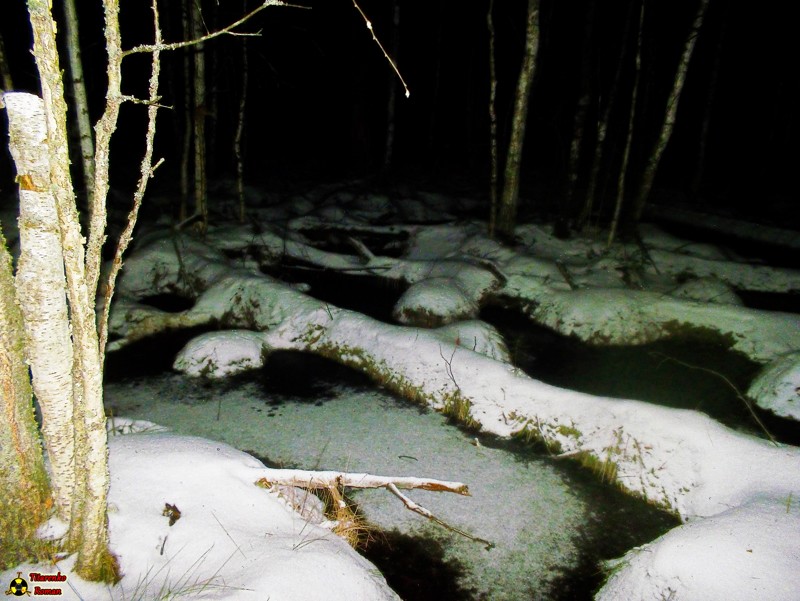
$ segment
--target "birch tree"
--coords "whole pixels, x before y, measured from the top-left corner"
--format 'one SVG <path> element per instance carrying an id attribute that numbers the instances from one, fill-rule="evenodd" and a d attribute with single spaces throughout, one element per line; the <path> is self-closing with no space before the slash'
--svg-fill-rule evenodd
<path id="1" fill-rule="evenodd" d="M 634 221 L 638 222 L 641 216 L 650 193 L 661 158 L 673 131 L 679 102 L 695 45 L 697 37 L 702 26 L 709 0 L 701 0 L 684 45 L 683 51 L 679 62 L 671 91 L 669 95 L 658 139 L 647 161 L 633 209 Z"/>
<path id="2" fill-rule="evenodd" d="M 25 363 L 22 314 L 16 302 L 11 256 L 6 248 L 6 243 L 0 227 L 0 412 L 0 527 L 0 569 L 6 569 L 26 559 L 39 556 L 36 531 L 47 516 L 50 502 L 48 483 L 32 403 L 32 392 L 28 367 Z M 0 109 L 4 103 L 0 96 Z"/>
<path id="3" fill-rule="evenodd" d="M 499 203 L 496 226 L 497 233 L 505 239 L 513 239 L 517 215 L 521 161 L 527 118 L 529 97 L 533 82 L 539 43 L 539 0 L 528 0 L 525 50 L 517 86 L 510 137 L 504 171 L 502 192 Z"/>
<path id="4" fill-rule="evenodd" d="M 35 529 L 52 510 L 69 525 L 65 538 L 52 544 L 64 552 L 77 554 L 73 570 L 87 580 L 111 582 L 120 578 L 118 562 L 110 550 L 107 522 L 108 452 L 103 401 L 102 375 L 111 297 L 148 183 L 161 161 L 153 163 L 153 152 L 161 52 L 191 45 L 194 41 L 165 44 L 161 38 L 157 0 L 152 0 L 155 43 L 122 51 L 118 0 L 103 0 L 107 62 L 106 108 L 95 128 L 94 176 L 89 225 L 84 239 L 69 168 L 66 101 L 56 41 L 56 25 L 49 2 L 28 0 L 28 13 L 33 35 L 33 51 L 41 86 L 41 98 L 28 93 L 7 92 L 0 96 L 9 120 L 9 146 L 17 168 L 20 203 L 20 257 L 15 278 L 4 239 L 0 235 L 0 377 L 3 417 L 0 428 L 0 534 L 13 536 L 19 544 L 0 543 L 0 564 L 38 557 Z M 116 129 L 120 106 L 128 98 L 121 93 L 122 58 L 136 52 L 152 55 L 148 98 L 138 101 L 147 106 L 148 121 L 138 183 L 126 227 L 120 236 L 108 275 L 100 276 L 101 250 L 106 238 L 106 211 L 111 137 Z M 51 499 L 33 414 L 31 388 L 26 363 L 30 366 L 32 384 L 42 413 L 42 432 L 50 463 Z M 203 36 L 202 41 L 224 34 L 278 0 L 265 0 L 258 8 L 227 28 Z"/>

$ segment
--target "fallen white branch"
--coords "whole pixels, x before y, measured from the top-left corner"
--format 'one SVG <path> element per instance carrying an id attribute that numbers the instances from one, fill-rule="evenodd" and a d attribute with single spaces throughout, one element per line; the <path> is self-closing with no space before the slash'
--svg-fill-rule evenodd
<path id="1" fill-rule="evenodd" d="M 449 524 L 437 517 L 428 510 L 401 493 L 399 489 L 420 489 L 441 492 L 451 492 L 467 496 L 470 494 L 466 484 L 439 480 L 413 477 L 391 477 L 374 475 L 363 473 L 350 473 L 331 471 L 316 471 L 266 468 L 263 472 L 265 475 L 256 482 L 259 487 L 270 488 L 275 485 L 298 487 L 308 489 L 319 489 L 340 490 L 344 487 L 359 488 L 385 488 L 399 498 L 408 509 L 432 521 L 453 532 L 469 539 L 486 545 L 487 549 L 495 546 L 490 541 L 477 537 Z"/>
<path id="2" fill-rule="evenodd" d="M 464 483 L 413 477 L 391 477 L 374 475 L 363 473 L 349 473 L 333 471 L 319 471 L 267 468 L 259 472 L 264 475 L 255 484 L 265 488 L 274 485 L 282 485 L 295 486 L 310 489 L 337 487 L 366 488 L 387 488 L 391 486 L 403 489 L 420 489 L 441 492 L 450 492 L 470 496 L 468 486 Z"/>

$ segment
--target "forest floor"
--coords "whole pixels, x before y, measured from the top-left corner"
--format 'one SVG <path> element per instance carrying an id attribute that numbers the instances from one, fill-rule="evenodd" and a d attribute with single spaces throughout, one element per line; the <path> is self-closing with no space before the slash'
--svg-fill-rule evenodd
<path id="1" fill-rule="evenodd" d="M 794 599 L 800 583 L 800 534 L 800 501 L 800 452 L 795 421 L 800 417 L 800 315 L 747 307 L 741 299 L 753 293 L 793 298 L 800 292 L 800 271 L 746 257 L 727 246 L 684 240 L 654 225 L 642 225 L 638 239 L 608 247 L 599 231 L 558 239 L 545 223 L 520 224 L 513 247 L 489 240 L 478 203 L 468 198 L 412 190 L 379 192 L 353 184 L 316 188 L 280 199 L 250 189 L 247 224 L 216 218 L 204 237 L 175 230 L 168 220 L 140 227 L 112 305 L 110 354 L 167 331 L 199 331 L 175 357 L 174 370 L 204 381 L 234 378 L 235 373 L 258 370 L 283 351 L 312 353 L 357 370 L 388 392 L 439 411 L 461 426 L 492 436 L 530 440 L 553 462 L 574 461 L 588 468 L 605 488 L 617 487 L 680 519 L 682 523 L 604 567 L 609 578 L 596 593 L 597 599 Z M 192 403 L 148 382 L 134 400 L 120 400 L 131 393 L 109 383 L 107 398 L 139 420 L 179 412 L 171 426 L 181 434 L 155 433 L 153 424 L 114 417 L 111 445 L 111 539 L 126 576 L 116 588 L 102 589 L 71 576 L 69 558 L 53 566 L 20 566 L 17 571 L 68 574 L 65 598 L 104 599 L 170 598 L 170 594 L 212 599 L 395 599 L 379 573 L 330 532 L 330 520 L 311 520 L 307 510 L 252 485 L 265 468 L 259 461 L 228 446 L 185 436 L 200 421 Z M 556 386 L 527 374 L 509 334 L 481 319 L 488 307 L 498 307 L 551 332 L 599 348 L 639 347 L 677 340 L 697 348 L 718 347 L 755 366 L 733 395 L 752 423 L 735 429 L 678 401 L 671 405 L 569 389 L 568 380 Z M 491 541 L 482 526 L 495 522 L 511 534 L 523 531 L 536 518 L 503 519 L 498 507 L 540 502 L 565 510 L 552 516 L 554 530 L 577 530 L 586 502 L 530 494 L 530 487 L 495 468 L 494 478 L 451 462 L 385 463 L 362 453 L 353 463 L 360 472 L 404 468 L 415 476 L 447 479 L 486 478 L 486 482 L 466 482 L 481 492 L 479 517 L 456 522 L 459 529 Z M 413 434 L 400 422 L 357 429 L 358 408 L 331 419 L 354 430 L 353 438 L 381 437 L 393 429 L 407 442 Z M 460 583 L 476 597 L 519 599 L 524 593 L 509 590 L 501 597 L 483 576 L 467 571 Z M 721 389 L 735 385 L 716 365 L 704 365 L 701 352 L 692 364 L 663 353 L 657 360 L 712 374 Z M 341 307 L 329 301 L 339 288 L 358 288 L 355 278 L 381 283 L 387 294 L 366 288 Z M 528 589 L 531 598 L 559 598 L 558 579 L 547 576 L 543 567 L 541 589 Z M 183 517 L 170 526 L 165 503 L 178 507 Z M 213 206 L 234 208 L 232 194 L 220 193 Z M 303 443 L 315 452 L 330 442 L 320 436 Z M 417 456 L 424 447 L 408 442 L 414 452 L 391 451 L 394 457 Z M 274 458 L 266 431 L 257 450 Z M 228 441 L 243 450 L 255 450 L 256 442 Z M 330 279 L 325 292 L 315 288 L 321 274 Z M 240 432 L 255 416 L 237 415 Z M 437 506 L 436 494 L 425 493 L 426 508 Z M 217 419 L 235 409 L 220 402 Z M 576 556 L 565 553 L 565 571 Z M 324 466 L 345 472 L 351 465 Z M 552 488 L 565 487 L 557 475 Z M 0 575 L 10 581 L 16 570 Z"/>

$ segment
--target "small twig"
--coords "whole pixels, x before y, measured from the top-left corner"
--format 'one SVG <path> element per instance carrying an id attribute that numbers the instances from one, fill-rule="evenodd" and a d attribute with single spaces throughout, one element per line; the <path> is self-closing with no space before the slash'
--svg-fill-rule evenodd
<path id="1" fill-rule="evenodd" d="M 779 446 L 779 444 L 755 412 L 750 402 L 728 378 L 723 374 L 717 371 L 707 368 L 693 365 L 663 354 L 654 351 L 651 355 L 663 357 L 663 361 L 671 361 L 690 369 L 702 371 L 716 376 L 724 381 L 733 391 L 737 398 L 741 400 L 755 421 L 769 439 L 775 446 Z"/>
<path id="2" fill-rule="evenodd" d="M 233 538 L 228 531 L 220 521 L 212 510 L 212 516 L 222 529 L 226 535 L 231 541 L 242 556 L 243 558 L 247 559 L 246 555 L 242 551 L 240 546 Z"/>
<path id="3" fill-rule="evenodd" d="M 410 91 L 397 66 L 393 59 L 388 54 L 377 37 L 375 33 L 371 22 L 356 1 L 357 0 L 352 0 L 355 7 L 361 15 L 365 22 L 367 28 L 372 36 L 372 38 L 381 50 L 400 80 L 404 88 L 406 98 L 410 98 Z"/>
<path id="4" fill-rule="evenodd" d="M 455 378 L 452 367 L 452 362 L 457 349 L 459 345 L 455 344 L 453 350 L 453 352 L 449 360 L 443 356 L 441 345 L 439 348 L 440 356 L 445 363 L 446 373 L 453 383 L 458 391 L 460 392 L 461 390 Z"/>
<path id="5" fill-rule="evenodd" d="M 494 544 L 487 540 L 470 534 L 456 527 L 449 524 L 437 517 L 433 515 L 430 511 L 414 502 L 408 497 L 401 493 L 394 484 L 390 483 L 385 487 L 401 500 L 408 509 L 432 521 L 449 530 L 466 538 L 486 545 L 486 549 L 488 550 L 494 547 Z"/>

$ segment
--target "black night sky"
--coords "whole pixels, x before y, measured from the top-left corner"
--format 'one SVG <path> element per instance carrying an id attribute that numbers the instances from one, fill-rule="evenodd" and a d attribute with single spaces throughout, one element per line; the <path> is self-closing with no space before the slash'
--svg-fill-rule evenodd
<path id="1" fill-rule="evenodd" d="M 219 105 L 209 124 L 211 178 L 234 173 L 232 145 L 241 88 L 241 43 L 248 40 L 250 81 L 247 98 L 246 179 L 255 183 L 280 186 L 374 174 L 380 169 L 385 137 L 388 86 L 400 85 L 350 0 L 307 0 L 308 9 L 270 6 L 240 30 L 262 32 L 259 37 L 222 36 L 208 50 L 208 82 L 217 89 Z M 798 160 L 797 41 L 787 3 L 711 0 L 682 96 L 674 134 L 661 163 L 652 200 L 687 202 L 792 227 L 798 214 L 794 175 Z M 409 100 L 398 94 L 393 178 L 484 194 L 488 184 L 488 64 L 487 1 L 399 0 L 400 14 L 398 66 L 412 93 Z M 590 157 L 600 108 L 606 100 L 620 53 L 626 14 L 634 15 L 626 45 L 621 87 L 610 122 L 610 159 L 604 167 L 607 194 L 612 194 L 629 114 L 639 0 L 541 0 L 538 69 L 531 99 L 522 175 L 522 202 L 556 207 L 563 192 L 575 110 L 582 83 L 581 58 L 587 34 L 587 13 L 593 9 L 587 81 L 592 90 L 584 157 Z M 631 188 L 656 137 L 678 59 L 698 3 L 645 0 L 643 66 L 629 184 Z M 507 136 L 523 45 L 527 1 L 498 0 L 493 11 L 497 35 L 498 103 L 501 149 Z M 165 56 L 162 81 L 163 104 L 176 108 L 160 112 L 157 155 L 167 160 L 154 185 L 170 183 L 178 172 L 183 79 L 180 50 Z M 0 28 L 16 89 L 38 92 L 24 1 L 5 1 Z M 95 118 L 102 109 L 105 76 L 101 2 L 79 0 L 81 34 L 87 82 Z M 143 144 L 144 108 L 128 104 L 122 112 L 112 168 L 113 186 L 131 188 Z M 149 1 L 121 0 L 124 48 L 152 40 Z M 706 162 L 698 194 L 691 191 L 715 56 L 720 47 L 720 71 L 712 100 Z M 359 1 L 387 49 L 393 36 L 390 0 Z M 243 14 L 243 0 L 204 3 L 208 29 L 219 28 Z M 126 58 L 123 85 L 125 93 L 144 95 L 149 66 L 147 57 Z M 160 0 L 165 39 L 180 39 L 179 1 Z M 2 160 L 0 187 L 5 195 L 14 188 L 7 152 Z M 589 160 L 584 160 L 580 177 L 585 180 Z M 56 0 L 53 13 L 60 19 L 61 3 Z"/>

